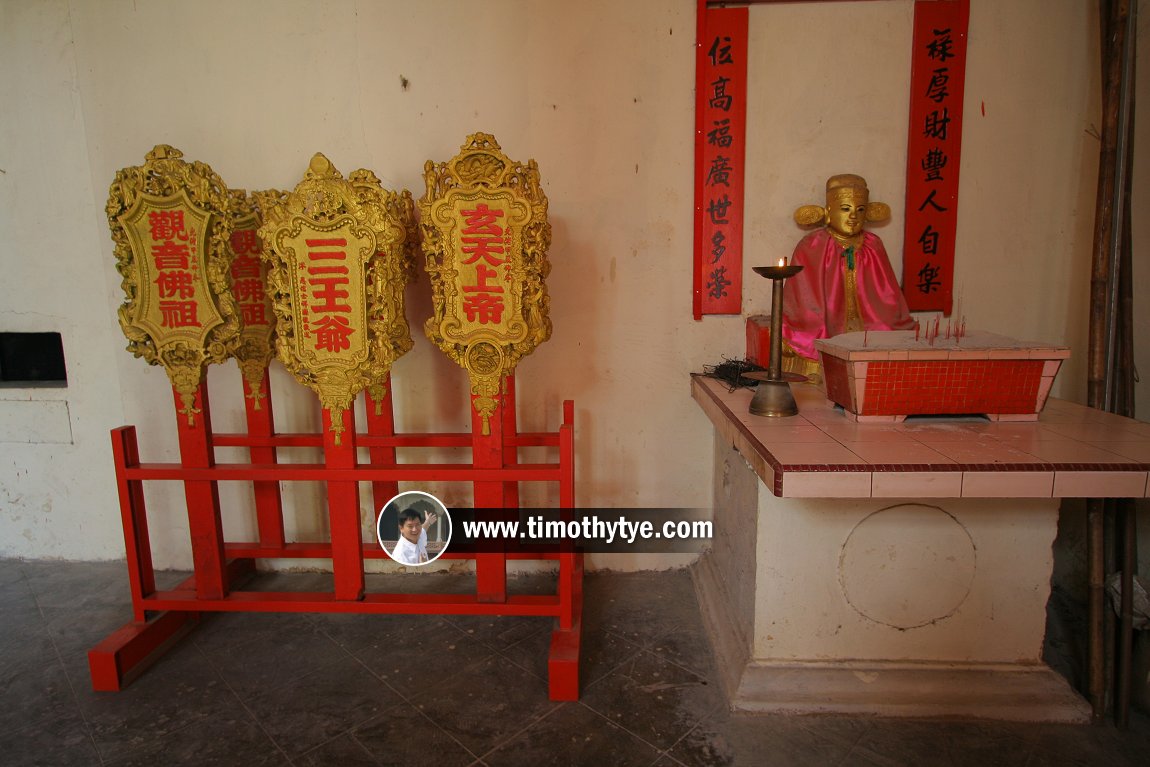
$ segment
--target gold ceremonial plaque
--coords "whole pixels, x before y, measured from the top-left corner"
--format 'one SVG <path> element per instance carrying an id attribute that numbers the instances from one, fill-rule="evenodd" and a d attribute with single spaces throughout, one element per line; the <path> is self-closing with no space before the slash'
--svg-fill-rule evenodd
<path id="1" fill-rule="evenodd" d="M 437 165 L 430 161 L 425 164 L 426 195 L 419 202 L 424 255 L 433 290 L 434 315 L 425 322 L 426 336 L 469 372 L 475 410 L 483 418 L 483 434 L 490 434 L 490 417 L 495 411 L 504 378 L 512 372 L 520 359 L 550 337 L 549 301 L 544 280 L 551 269 L 547 257 L 551 234 L 547 216 L 547 199 L 541 189 L 539 171 L 534 159 L 525 165 L 508 159 L 492 135 L 477 133 L 469 136 L 455 159 Z"/>
<path id="2" fill-rule="evenodd" d="M 181 152 L 167 145 L 157 145 L 146 157 L 145 165 L 119 170 L 111 186 L 106 210 L 125 299 L 117 313 L 131 353 L 154 365 L 163 364 L 182 403 L 189 425 L 195 424 L 195 394 L 206 364 L 224 362 L 239 345 L 240 315 L 230 289 L 229 272 L 231 261 L 227 187 L 206 163 L 186 163 Z"/>
<path id="3" fill-rule="evenodd" d="M 394 361 L 413 346 L 404 313 L 404 290 L 411 270 L 410 233 L 414 226 L 411 194 L 382 190 L 376 177 L 368 171 L 356 171 L 346 181 L 325 156 L 316 153 L 302 182 L 280 202 L 257 194 L 265 220 L 258 233 L 265 247 L 263 258 L 269 262 L 268 286 L 276 315 L 276 355 L 298 381 L 314 390 L 331 414 L 331 427 L 338 445 L 343 428 L 342 414 L 362 389 L 381 385 Z"/>
<path id="4" fill-rule="evenodd" d="M 369 381 L 367 389 L 375 405 L 375 415 L 382 415 L 383 398 L 386 393 L 385 381 L 392 362 L 412 348 L 413 344 L 404 311 L 404 287 L 416 277 L 415 254 L 418 248 L 418 229 L 416 221 L 414 200 L 407 189 L 397 193 L 384 190 L 378 177 L 370 170 L 361 169 L 351 172 L 348 176 L 362 209 L 371 217 L 373 227 L 389 230 L 397 237 L 401 234 L 392 230 L 398 221 L 403 239 L 390 241 L 389 257 L 375 260 L 369 270 L 369 295 L 385 296 L 385 300 L 375 302 L 369 306 L 368 321 L 375 344 L 381 345 L 380 358 L 389 360 L 384 364 L 374 363 L 368 373 Z M 386 348 L 392 349 L 394 356 L 387 357 Z M 392 295 L 395 285 L 399 294 Z"/>
<path id="5" fill-rule="evenodd" d="M 232 293 L 241 313 L 242 325 L 239 345 L 234 354 L 242 375 L 249 385 L 250 392 L 247 396 L 252 399 L 256 410 L 267 393 L 263 391 L 264 373 L 274 354 L 273 340 L 275 328 L 274 312 L 267 288 L 268 265 L 260 259 L 263 249 L 257 232 L 262 221 L 256 195 L 278 197 L 284 193 L 273 191 L 256 193 L 249 197 L 245 190 L 234 189 L 229 191 L 230 203 L 229 212 L 233 226 L 229 241 L 233 259 L 231 263 Z"/>

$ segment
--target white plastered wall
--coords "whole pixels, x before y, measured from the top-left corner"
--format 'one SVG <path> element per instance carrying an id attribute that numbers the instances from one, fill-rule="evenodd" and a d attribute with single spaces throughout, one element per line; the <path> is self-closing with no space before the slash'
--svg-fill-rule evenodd
<path id="1" fill-rule="evenodd" d="M 164 373 L 128 356 L 114 316 L 120 297 L 103 207 L 115 170 L 140 163 L 153 144 L 168 143 L 213 167 L 229 185 L 251 189 L 294 187 L 313 152 L 322 151 L 343 171 L 372 168 L 387 186 L 422 194 L 422 162 L 450 159 L 470 132 L 492 132 L 512 158 L 538 160 L 554 226 L 549 287 L 555 335 L 518 368 L 521 429 L 555 429 L 563 398 L 577 401 L 578 504 L 605 507 L 707 506 L 710 496 L 712 428 L 690 399 L 687 373 L 744 351 L 743 316 L 690 319 L 695 5 L 689 0 L 659 1 L 247 0 L 72 0 L 8 0 L 0 5 L 0 170 L 0 330 L 60 330 L 71 379 L 64 390 L 0 390 L 0 400 L 65 402 L 70 443 L 0 442 L 0 556 L 110 560 L 124 556 L 106 431 L 125 422 L 138 425 L 144 460 L 175 460 L 172 400 Z M 1055 385 L 1055 396 L 1084 398 L 1087 286 L 1098 146 L 1088 131 L 1098 120 L 1097 12 L 1092 3 L 972 0 L 956 277 L 968 326 L 1071 346 L 1074 355 Z M 895 221 L 877 230 L 900 268 L 911 0 L 879 0 L 864 3 L 793 3 L 752 8 L 744 316 L 769 310 L 768 289 L 749 267 L 790 251 L 801 234 L 789 217 L 797 205 L 818 201 L 827 174 L 858 171 L 895 211 Z M 417 345 L 394 369 L 398 427 L 410 431 L 463 429 L 467 423 L 465 375 L 427 342 L 420 328 L 431 309 L 426 277 L 408 291 L 408 316 Z M 179 488 L 148 489 L 158 566 L 189 565 Z M 316 429 L 315 399 L 275 366 L 272 383 L 280 429 Z M 231 364 L 210 371 L 214 426 L 227 431 L 243 422 L 238 375 Z M 322 489 L 309 486 L 289 495 L 288 524 L 302 535 L 322 531 Z M 592 565 L 627 569 L 673 567 L 684 560 L 671 556 L 599 555 Z M 228 531 L 238 534 L 251 526 L 244 488 L 224 487 Z"/>

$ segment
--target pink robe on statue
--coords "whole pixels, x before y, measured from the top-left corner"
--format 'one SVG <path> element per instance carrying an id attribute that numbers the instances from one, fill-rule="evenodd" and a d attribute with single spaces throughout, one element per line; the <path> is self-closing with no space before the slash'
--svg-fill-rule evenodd
<path id="1" fill-rule="evenodd" d="M 795 248 L 791 263 L 804 265 L 803 271 L 785 282 L 784 291 L 782 335 L 799 356 L 815 360 L 819 359 L 813 343 L 818 338 L 828 338 L 846 332 L 846 282 L 844 274 L 847 267 L 844 247 L 823 227 L 805 236 Z M 914 323 L 880 238 L 864 230 L 859 246 L 854 249 L 855 275 L 859 313 L 864 329 L 882 330 L 911 329 Z"/>

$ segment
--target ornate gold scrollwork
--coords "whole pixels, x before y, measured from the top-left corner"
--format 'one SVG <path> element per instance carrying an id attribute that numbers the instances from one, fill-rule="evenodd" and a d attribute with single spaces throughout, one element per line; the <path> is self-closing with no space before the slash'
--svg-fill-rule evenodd
<path id="1" fill-rule="evenodd" d="M 274 354 L 273 340 L 275 329 L 274 311 L 267 289 L 267 264 L 262 261 L 263 248 L 259 239 L 258 230 L 262 222 L 260 199 L 277 199 L 285 194 L 276 190 L 254 193 L 250 196 L 243 189 L 232 189 L 229 193 L 232 230 L 229 240 L 233 258 L 231 268 L 233 294 L 240 311 L 243 325 L 238 346 L 234 354 L 243 377 L 249 386 L 248 398 L 252 399 L 256 410 L 261 408 L 261 400 L 266 397 L 263 387 L 264 374 Z"/>
<path id="2" fill-rule="evenodd" d="M 397 193 L 382 189 L 379 181 L 371 171 L 354 171 L 346 181 L 325 156 L 316 153 L 301 183 L 281 200 L 257 193 L 265 221 L 258 231 L 269 267 L 268 286 L 276 319 L 276 355 L 297 380 L 315 391 L 330 414 L 336 444 L 340 444 L 343 411 L 350 407 L 359 391 L 370 386 L 380 390 L 393 362 L 413 346 L 404 312 L 404 290 L 411 272 L 414 205 L 408 192 Z"/>
<path id="3" fill-rule="evenodd" d="M 422 245 L 433 290 L 433 315 L 423 326 L 430 340 L 468 371 L 476 413 L 483 418 L 483 434 L 490 434 L 490 417 L 496 410 L 504 378 L 514 370 L 520 359 L 550 337 L 549 301 L 544 280 L 551 269 L 547 257 L 551 234 L 547 216 L 547 199 L 540 187 L 540 175 L 534 159 L 525 165 L 507 158 L 492 135 L 477 133 L 468 137 L 459 154 L 447 163 L 425 163 L 426 194 L 419 202 Z"/>
<path id="4" fill-rule="evenodd" d="M 179 397 L 190 426 L 195 424 L 195 396 L 206 364 L 222 362 L 234 353 L 240 342 L 241 317 L 230 287 L 231 252 L 229 242 L 232 224 L 228 214 L 228 189 L 212 168 L 202 162 L 187 163 L 181 152 L 168 145 L 158 145 L 146 156 L 145 165 L 120 169 L 110 187 L 106 211 L 125 297 L 117 315 L 128 342 L 128 350 L 148 363 L 163 365 Z"/>

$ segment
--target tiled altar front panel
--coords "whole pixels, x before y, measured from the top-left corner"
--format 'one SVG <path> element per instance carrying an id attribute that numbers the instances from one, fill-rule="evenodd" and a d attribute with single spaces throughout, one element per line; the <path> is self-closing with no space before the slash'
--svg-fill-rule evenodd
<path id="1" fill-rule="evenodd" d="M 938 362 L 924 361 L 875 361 L 868 364 L 865 376 L 865 393 L 859 413 L 863 415 L 952 414 L 1011 414 L 1036 413 L 1037 399 L 1044 363 L 1038 360 L 947 360 Z M 830 395 L 831 400 L 842 403 L 837 397 Z M 832 390 L 828 375 L 828 394 Z"/>

